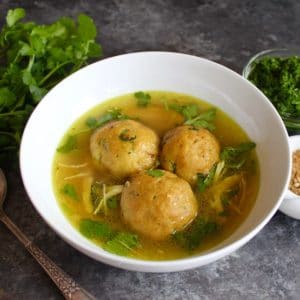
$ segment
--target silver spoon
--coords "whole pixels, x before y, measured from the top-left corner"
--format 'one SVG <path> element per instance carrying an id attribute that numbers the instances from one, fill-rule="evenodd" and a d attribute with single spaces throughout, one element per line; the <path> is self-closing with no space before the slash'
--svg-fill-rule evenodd
<path id="1" fill-rule="evenodd" d="M 65 298 L 71 300 L 96 300 L 95 298 L 82 288 L 68 275 L 60 268 L 40 249 L 22 233 L 20 229 L 11 221 L 5 213 L 3 209 L 3 204 L 6 196 L 7 188 L 7 183 L 6 178 L 1 168 L 0 169 L 0 219 L 7 227 L 19 240 L 46 272 L 56 285 L 59 289 Z"/>

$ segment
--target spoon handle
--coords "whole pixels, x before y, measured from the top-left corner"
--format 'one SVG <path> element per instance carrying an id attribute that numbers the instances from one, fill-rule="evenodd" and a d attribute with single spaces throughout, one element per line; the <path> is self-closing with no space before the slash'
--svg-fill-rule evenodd
<path id="1" fill-rule="evenodd" d="M 25 234 L 9 219 L 6 214 L 0 212 L 0 218 L 7 227 L 19 240 L 31 254 L 46 272 L 56 285 L 59 289 L 65 298 L 69 300 L 95 300 L 95 298 L 82 288 L 68 275 L 49 258 L 44 252 L 25 236 Z"/>

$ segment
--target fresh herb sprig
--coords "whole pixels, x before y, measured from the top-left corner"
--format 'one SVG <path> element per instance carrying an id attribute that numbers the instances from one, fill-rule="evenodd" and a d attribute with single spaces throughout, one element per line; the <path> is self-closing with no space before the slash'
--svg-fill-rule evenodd
<path id="1" fill-rule="evenodd" d="M 90 59 L 99 58 L 102 53 L 101 47 L 95 40 L 97 32 L 93 20 L 86 15 L 80 13 L 76 23 L 72 18 L 64 17 L 49 25 L 39 25 L 33 22 L 21 22 L 26 13 L 24 9 L 18 8 L 7 11 L 6 23 L 0 33 L 0 157 L 0 163 L 11 161 L 6 158 L 15 158 L 18 151 L 21 137 L 25 124 L 35 106 L 49 90 L 64 78 L 88 63 Z"/>
<path id="2" fill-rule="evenodd" d="M 80 200 L 79 199 L 78 195 L 74 186 L 74 185 L 67 183 L 69 184 L 65 184 L 61 190 L 62 193 L 66 195 L 70 198 L 76 201 Z"/>
<path id="3" fill-rule="evenodd" d="M 199 106 L 196 104 L 186 104 L 182 105 L 175 103 L 170 103 L 172 104 L 168 104 L 168 109 L 170 109 L 174 110 L 179 113 L 184 117 L 184 125 L 188 125 L 192 126 L 196 129 L 203 128 L 205 128 L 211 131 L 215 129 L 214 121 L 216 116 L 216 108 L 212 108 L 208 110 L 203 112 L 199 112 Z"/>
<path id="4" fill-rule="evenodd" d="M 122 120 L 129 119 L 130 117 L 122 113 L 121 109 L 117 108 L 112 108 L 108 110 L 102 115 L 98 118 L 93 117 L 89 117 L 86 121 L 86 125 L 91 129 L 95 129 L 102 126 L 111 121 L 116 120 Z"/>
<path id="5" fill-rule="evenodd" d="M 206 111 L 204 112 L 191 119 L 186 120 L 184 124 L 186 125 L 190 125 L 196 128 L 205 128 L 211 131 L 213 131 L 215 128 L 215 124 L 214 126 L 213 122 L 215 119 L 216 114 L 216 110 L 217 109 L 213 108 Z"/>
<path id="6" fill-rule="evenodd" d="M 137 235 L 127 232 L 116 231 L 111 228 L 108 224 L 88 219 L 81 219 L 79 226 L 79 230 L 81 234 L 90 239 L 97 239 L 102 241 L 104 249 L 112 253 L 120 255 L 125 256 L 129 254 L 139 245 L 139 240 Z"/>

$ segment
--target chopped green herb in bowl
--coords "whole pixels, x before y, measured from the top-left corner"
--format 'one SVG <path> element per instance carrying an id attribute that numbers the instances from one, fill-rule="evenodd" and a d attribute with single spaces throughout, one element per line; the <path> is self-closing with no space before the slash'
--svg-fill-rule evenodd
<path id="1" fill-rule="evenodd" d="M 259 53 L 252 58 L 245 67 L 243 71 L 243 76 L 249 80 L 255 85 L 268 97 L 275 107 L 282 118 L 288 130 L 293 130 L 300 131 L 300 51 L 293 51 L 286 49 L 271 49 Z"/>

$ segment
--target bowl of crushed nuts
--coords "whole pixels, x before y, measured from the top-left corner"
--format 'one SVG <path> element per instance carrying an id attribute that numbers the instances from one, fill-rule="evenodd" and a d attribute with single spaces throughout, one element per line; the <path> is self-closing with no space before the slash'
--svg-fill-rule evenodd
<path id="1" fill-rule="evenodd" d="M 289 136 L 289 144 L 292 157 L 292 172 L 291 176 L 288 190 L 287 190 L 283 201 L 280 207 L 280 211 L 293 218 L 300 220 L 300 135 Z"/>

